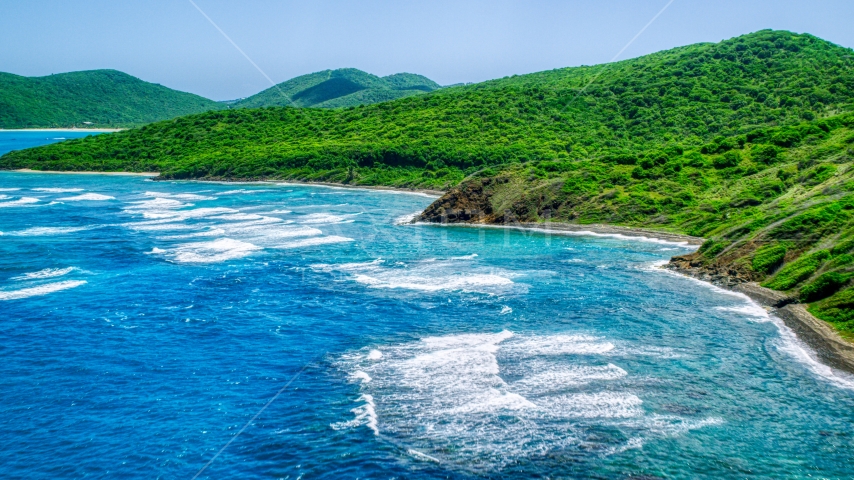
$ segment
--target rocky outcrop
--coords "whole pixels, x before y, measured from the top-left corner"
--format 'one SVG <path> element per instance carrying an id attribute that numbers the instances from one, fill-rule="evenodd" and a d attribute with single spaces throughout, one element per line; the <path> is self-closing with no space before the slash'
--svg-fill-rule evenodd
<path id="1" fill-rule="evenodd" d="M 696 252 L 686 255 L 672 257 L 670 261 L 665 268 L 726 288 L 733 288 L 739 285 L 753 281 L 753 277 L 751 273 L 733 266 L 707 262 L 700 253 Z"/>
<path id="2" fill-rule="evenodd" d="M 486 192 L 484 187 L 489 185 L 494 179 L 484 179 L 486 180 L 464 182 L 452 189 L 425 209 L 417 220 L 434 223 L 494 223 L 495 219 L 490 201 L 490 195 Z"/>

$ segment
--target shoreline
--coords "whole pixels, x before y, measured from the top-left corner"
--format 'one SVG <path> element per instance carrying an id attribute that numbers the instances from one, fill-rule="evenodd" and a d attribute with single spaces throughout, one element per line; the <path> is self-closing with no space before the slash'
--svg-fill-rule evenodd
<path id="1" fill-rule="evenodd" d="M 716 281 L 698 270 L 681 268 L 671 261 L 660 268 L 713 286 L 744 295 L 762 307 L 771 315 L 779 319 L 794 333 L 795 337 L 810 349 L 815 355 L 820 364 L 854 375 L 854 344 L 844 338 L 827 323 L 808 312 L 805 305 L 782 292 L 765 288 L 754 282 L 731 284 Z"/>
<path id="2" fill-rule="evenodd" d="M 329 182 L 305 182 L 294 180 L 239 180 L 217 179 L 181 179 L 155 178 L 151 180 L 160 181 L 187 182 L 204 183 L 239 184 L 272 185 L 314 186 L 323 187 L 349 189 L 384 191 L 423 195 L 438 198 L 445 194 L 446 192 L 438 190 L 380 186 L 362 185 L 352 185 Z M 67 173 L 65 172 L 55 172 L 58 173 Z"/>
<path id="3" fill-rule="evenodd" d="M 807 311 L 806 307 L 784 293 L 766 288 L 752 282 L 734 284 L 717 281 L 697 270 L 680 268 L 673 261 L 673 256 L 661 269 L 714 287 L 741 294 L 763 307 L 792 331 L 796 339 L 809 348 L 815 356 L 817 363 L 854 375 L 854 343 L 845 339 L 826 322 L 817 318 Z M 464 223 L 447 223 L 419 222 L 417 219 L 410 224 L 449 226 L 500 228 L 546 233 L 586 235 L 591 236 L 606 236 L 644 241 L 675 243 L 687 246 L 700 246 L 706 239 L 681 234 L 662 232 L 641 228 L 598 224 L 582 225 L 558 222 L 544 223 L 519 223 L 515 225 L 499 225 Z"/>
<path id="4" fill-rule="evenodd" d="M 476 228 L 509 229 L 561 235 L 590 236 L 607 237 L 662 243 L 675 244 L 699 247 L 706 239 L 682 234 L 652 230 L 639 227 L 618 226 L 601 224 L 579 224 L 563 222 L 555 222 L 533 223 L 528 222 L 511 224 L 488 224 L 460 222 L 448 223 L 431 222 L 421 221 L 417 215 L 412 224 L 444 226 L 454 226 Z"/>
<path id="5" fill-rule="evenodd" d="M 112 129 L 110 128 L 25 128 L 23 129 L 0 129 L 0 132 L 82 132 L 105 133 L 110 133 L 122 131 L 127 129 L 119 128 Z"/>
<path id="6" fill-rule="evenodd" d="M 276 185 L 313 186 L 336 188 L 370 190 L 414 194 L 418 194 L 426 196 L 439 198 L 447 192 L 439 190 L 363 185 L 351 185 L 328 182 L 304 182 L 293 180 L 238 180 L 216 179 L 182 179 L 152 178 L 152 180 L 159 181 L 208 183 L 239 184 Z M 83 175 L 141 176 L 154 177 L 160 177 L 160 172 L 110 172 L 88 171 L 47 171 L 27 169 L 6 170 L 7 171 L 22 173 L 62 174 Z"/>
<path id="7" fill-rule="evenodd" d="M 160 175 L 156 172 L 108 172 L 86 171 L 81 172 L 79 171 L 44 171 L 28 169 L 19 169 L 15 170 L 5 170 L 18 173 L 56 174 L 87 175 L 98 175 L 121 176 L 145 176 L 150 177 Z"/>

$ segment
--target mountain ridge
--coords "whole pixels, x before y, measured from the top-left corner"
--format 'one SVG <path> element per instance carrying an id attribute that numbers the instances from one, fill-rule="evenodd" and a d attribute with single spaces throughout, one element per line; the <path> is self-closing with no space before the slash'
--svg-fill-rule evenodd
<path id="1" fill-rule="evenodd" d="M 254 108 L 274 106 L 308 107 L 321 108 L 339 108 L 391 100 L 436 90 L 442 87 L 422 75 L 406 73 L 393 74 L 385 77 L 381 77 L 353 68 L 344 68 L 333 70 L 325 70 L 295 77 L 232 104 L 232 108 Z"/>
<path id="2" fill-rule="evenodd" d="M 27 77 L 6 73 L 0 73 L 0 128 L 77 127 L 83 126 L 109 128 L 130 127 L 190 114 L 223 108 L 221 104 L 190 93 L 182 92 L 157 84 L 144 81 L 120 71 L 107 69 L 72 72 L 38 77 Z"/>

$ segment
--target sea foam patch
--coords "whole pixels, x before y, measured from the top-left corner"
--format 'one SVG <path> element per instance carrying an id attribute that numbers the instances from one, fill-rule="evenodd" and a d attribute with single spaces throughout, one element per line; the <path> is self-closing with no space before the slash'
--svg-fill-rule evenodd
<path id="1" fill-rule="evenodd" d="M 80 192 L 85 190 L 81 188 L 62 188 L 46 187 L 41 188 L 33 188 L 32 191 L 51 193 L 65 193 Z"/>
<path id="2" fill-rule="evenodd" d="M 216 200 L 217 197 L 203 195 L 191 193 L 177 193 L 157 192 L 149 191 L 144 193 L 144 196 L 150 197 L 161 198 L 168 198 L 180 200 L 199 201 L 203 201 Z"/>
<path id="3" fill-rule="evenodd" d="M 34 204 L 39 202 L 39 199 L 34 197 L 20 197 L 19 199 L 5 202 L 0 202 L 0 208 L 9 207 L 26 206 L 30 204 Z"/>
<path id="4" fill-rule="evenodd" d="M 376 434 L 390 437 L 404 446 L 443 463 L 457 464 L 467 469 L 495 469 L 527 457 L 543 455 L 553 450 L 580 449 L 594 441 L 586 437 L 585 428 L 625 428 L 627 435 L 613 438 L 610 444 L 601 446 L 614 452 L 637 447 L 649 438 L 681 434 L 690 430 L 687 419 L 673 415 L 666 417 L 645 411 L 643 401 L 630 385 L 631 375 L 624 369 L 599 355 L 613 348 L 613 343 L 601 338 L 582 334 L 550 335 L 518 335 L 506 330 L 495 333 L 473 333 L 428 337 L 416 341 L 363 349 L 343 356 L 338 363 L 359 390 L 352 416 L 332 425 L 334 429 L 366 428 Z M 718 423 L 709 421 L 690 425 L 695 428 Z"/>
<path id="5" fill-rule="evenodd" d="M 91 229 L 97 227 L 89 226 L 69 226 L 67 227 L 33 227 L 22 230 L 10 232 L 7 232 L 7 235 L 24 237 L 37 236 L 53 236 L 70 234 Z"/>
<path id="6" fill-rule="evenodd" d="M 43 279 L 54 278 L 66 275 L 75 270 L 75 267 L 68 267 L 66 268 L 49 268 L 12 277 L 11 280 L 16 281 L 41 280 Z"/>
<path id="7" fill-rule="evenodd" d="M 59 198 L 58 201 L 99 201 L 114 200 L 116 197 L 101 194 L 93 193 L 86 193 L 81 195 L 70 197 Z"/>
<path id="8" fill-rule="evenodd" d="M 242 258 L 247 256 L 260 249 L 260 247 L 250 243 L 228 238 L 221 238 L 207 242 L 197 242 L 182 244 L 170 249 L 155 248 L 149 253 L 162 255 L 177 263 L 213 263 Z"/>
<path id="9" fill-rule="evenodd" d="M 514 282 L 513 278 L 522 275 L 496 268 L 475 266 L 471 262 L 477 255 L 442 260 L 430 259 L 409 264 L 401 262 L 389 264 L 380 259 L 370 262 L 348 263 L 336 265 L 322 264 L 310 265 L 313 270 L 330 273 L 343 273 L 350 280 L 374 289 L 405 290 L 427 292 L 452 291 L 474 292 L 491 294 L 519 292 L 525 291 L 527 286 Z"/>
<path id="10" fill-rule="evenodd" d="M 0 290 L 0 301 L 14 300 L 23 299 L 36 296 L 41 296 L 60 291 L 74 288 L 86 284 L 87 281 L 77 280 L 64 281 L 44 284 L 32 287 L 15 290 Z"/>

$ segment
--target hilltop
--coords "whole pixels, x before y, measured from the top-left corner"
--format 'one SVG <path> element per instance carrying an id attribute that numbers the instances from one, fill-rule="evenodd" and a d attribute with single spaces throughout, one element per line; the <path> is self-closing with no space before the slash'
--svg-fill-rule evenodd
<path id="1" fill-rule="evenodd" d="M 416 74 L 402 73 L 381 77 L 367 73 L 357 69 L 346 69 L 328 70 L 300 76 L 276 85 L 257 94 L 233 103 L 232 108 L 253 108 L 275 106 L 330 108 L 337 108 L 382 102 L 437 90 L 440 86 L 428 78 Z"/>
<path id="2" fill-rule="evenodd" d="M 704 237 L 708 240 L 695 256 L 676 261 L 733 283 L 757 281 L 809 306 L 811 312 L 847 335 L 854 334 L 854 180 L 851 169 L 854 152 L 854 84 L 854 52 L 810 35 L 776 31 L 762 31 L 713 44 L 691 45 L 611 64 L 560 69 L 450 88 L 384 103 L 335 110 L 287 108 L 241 109 L 198 114 L 127 131 L 10 153 L 0 158 L 0 168 L 159 171 L 165 178 L 278 179 L 451 189 L 422 215 L 424 219 L 492 223 L 558 221 L 636 226 Z"/>
<path id="3" fill-rule="evenodd" d="M 178 91 L 156 84 L 145 82 L 133 76 L 114 70 L 94 70 L 58 74 L 41 77 L 26 77 L 0 72 L 0 128 L 8 129 L 21 128 L 53 128 L 89 126 L 105 128 L 130 127 L 185 115 L 224 108 L 220 103 L 192 94 Z"/>

